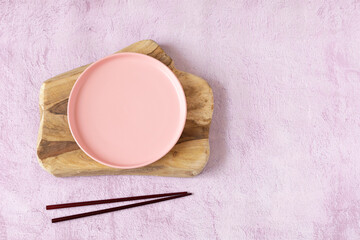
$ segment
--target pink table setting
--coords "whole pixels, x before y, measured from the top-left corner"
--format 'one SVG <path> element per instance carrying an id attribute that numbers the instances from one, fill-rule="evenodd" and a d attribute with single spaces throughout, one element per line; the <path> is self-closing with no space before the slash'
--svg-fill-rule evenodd
<path id="1" fill-rule="evenodd" d="M 140 1 L 60 1 L 0 1 L 0 239 L 157 239 L 255 239 L 315 239 L 360 239 L 360 42 L 360 1 Z"/>

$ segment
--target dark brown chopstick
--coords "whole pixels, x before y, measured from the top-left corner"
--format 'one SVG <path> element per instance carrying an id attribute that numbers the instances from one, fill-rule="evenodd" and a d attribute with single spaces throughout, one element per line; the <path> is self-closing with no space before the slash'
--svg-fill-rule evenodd
<path id="1" fill-rule="evenodd" d="M 188 192 L 174 192 L 176 193 L 171 193 L 157 194 L 149 195 L 135 196 L 131 197 L 117 198 L 101 200 L 97 200 L 80 202 L 69 203 L 61 204 L 47 205 L 45 209 L 49 210 L 64 208 L 68 208 L 75 207 L 92 205 L 110 203 L 120 202 L 127 201 L 137 200 L 162 197 L 184 194 Z"/>
<path id="2" fill-rule="evenodd" d="M 78 214 L 62 217 L 52 219 L 52 223 L 54 223 L 75 219 L 80 218 L 107 213 L 136 207 L 155 203 L 170 200 L 187 196 L 191 195 L 193 193 L 183 193 L 185 194 L 180 194 L 173 196 L 158 199 L 146 201 L 138 203 L 132 204 L 116 207 L 100 210 L 89 212 Z"/>

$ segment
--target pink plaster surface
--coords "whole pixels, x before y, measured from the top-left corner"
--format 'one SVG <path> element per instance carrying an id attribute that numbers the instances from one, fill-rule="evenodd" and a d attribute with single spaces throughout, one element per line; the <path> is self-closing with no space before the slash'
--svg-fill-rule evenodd
<path id="1" fill-rule="evenodd" d="M 123 1 L 117 2 L 52 1 L 0 1 L 0 239 L 360 239 L 360 1 L 353 1 L 191 1 Z M 208 80 L 214 91 L 215 109 L 211 133 L 211 157 L 202 175 L 188 179 L 141 176 L 115 176 L 56 178 L 43 170 L 36 161 L 36 141 L 39 124 L 38 96 L 41 83 L 50 77 L 104 57 L 136 41 L 149 38 L 155 40 L 172 56 L 178 68 L 198 75 Z M 87 208 L 45 212 L 44 208 L 46 204 L 183 190 L 194 192 L 194 196 L 144 207 L 56 224 L 50 224 L 50 218 L 93 209 Z"/>

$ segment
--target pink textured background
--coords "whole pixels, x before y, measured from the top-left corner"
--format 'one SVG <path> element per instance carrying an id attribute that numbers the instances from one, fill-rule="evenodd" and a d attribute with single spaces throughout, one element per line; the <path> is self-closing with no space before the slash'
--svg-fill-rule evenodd
<path id="1" fill-rule="evenodd" d="M 0 239 L 278 239 L 360 239 L 360 1 L 235 1 L 226 3 L 222 1 L 141 1 L 103 2 L 57 1 L 0 2 Z M 39 121 L 38 94 L 42 82 L 55 75 L 106 56 L 136 41 L 149 38 L 156 40 L 173 58 L 178 68 L 198 75 L 208 80 L 214 91 L 215 109 L 211 133 L 212 154 L 206 169 L 197 177 L 188 179 L 139 176 L 116 176 L 56 178 L 44 171 L 37 163 L 35 149 Z M 44 205 L 53 203 L 172 191 L 187 190 L 196 193 L 191 197 L 131 210 L 56 224 L 50 224 L 50 218 L 94 208 L 45 212 Z"/>

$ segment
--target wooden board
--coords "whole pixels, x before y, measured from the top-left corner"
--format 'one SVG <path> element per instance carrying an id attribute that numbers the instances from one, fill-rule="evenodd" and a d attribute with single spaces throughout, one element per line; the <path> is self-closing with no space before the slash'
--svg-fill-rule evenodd
<path id="1" fill-rule="evenodd" d="M 54 77 L 44 82 L 41 87 L 40 94 L 40 110 L 41 118 L 37 146 L 37 154 L 40 165 L 46 170 L 57 177 L 97 175 L 116 175 L 120 174 L 133 175 L 149 175 L 179 177 L 189 177 L 197 175 L 202 171 L 208 160 L 210 152 L 208 136 L 213 110 L 213 95 L 211 89 L 205 80 L 192 74 L 180 71 L 175 68 L 172 59 L 160 48 L 158 44 L 151 40 L 144 40 L 133 44 L 118 52 L 135 52 L 145 54 L 155 58 L 161 61 L 171 69 L 179 79 L 184 89 L 187 102 L 187 118 L 184 130 L 178 142 L 168 154 L 156 162 L 144 167 L 133 169 L 118 169 L 105 166 L 93 160 L 89 157 L 78 147 L 71 134 L 68 126 L 67 115 L 67 105 L 70 92 L 77 78 L 89 65 L 80 67 Z"/>

